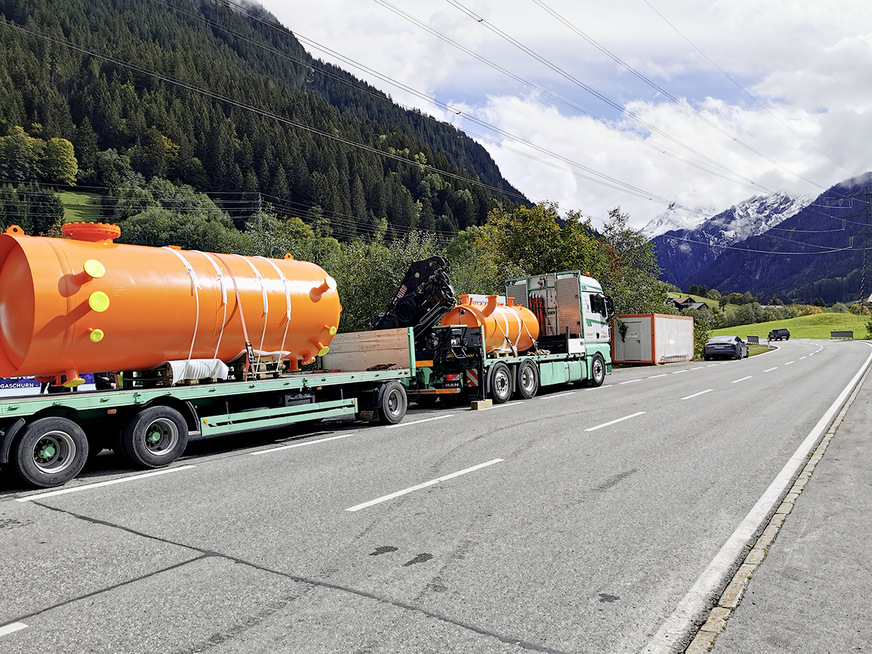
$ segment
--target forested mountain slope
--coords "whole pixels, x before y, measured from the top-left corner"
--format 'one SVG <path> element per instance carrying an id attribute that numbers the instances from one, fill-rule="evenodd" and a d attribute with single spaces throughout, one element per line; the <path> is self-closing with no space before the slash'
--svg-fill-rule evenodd
<path id="1" fill-rule="evenodd" d="M 370 233 L 383 217 L 397 234 L 416 228 L 453 231 L 484 222 L 488 211 L 499 202 L 510 204 L 527 201 L 501 177 L 498 168 L 484 149 L 450 125 L 393 104 L 388 97 L 337 68 L 312 59 L 296 39 L 262 8 L 219 0 L 1 0 L 0 9 L 0 136 L 17 126 L 42 139 L 60 137 L 73 141 L 83 182 L 98 185 L 104 181 L 94 169 L 98 152 L 112 149 L 129 156 L 133 169 L 147 177 L 165 177 L 209 192 L 237 217 L 267 202 L 286 215 L 328 218 L 336 236 L 343 238 Z"/>
<path id="2" fill-rule="evenodd" d="M 748 239 L 723 252 L 713 263 L 693 274 L 687 281 L 718 289 L 722 293 L 748 290 L 767 301 L 773 295 L 785 301 L 811 302 L 819 298 L 827 303 L 860 299 L 861 292 L 868 296 L 872 289 L 872 276 L 869 272 L 872 259 L 863 256 L 864 249 L 872 247 L 872 220 L 869 203 L 869 188 L 872 173 L 831 187 L 803 209 L 763 234 Z M 864 265 L 868 268 L 865 286 L 862 280 Z"/>

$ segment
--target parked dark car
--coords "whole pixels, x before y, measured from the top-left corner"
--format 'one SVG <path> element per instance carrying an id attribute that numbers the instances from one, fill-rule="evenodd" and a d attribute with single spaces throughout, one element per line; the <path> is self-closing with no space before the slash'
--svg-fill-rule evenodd
<path id="1" fill-rule="evenodd" d="M 725 336 L 714 336 L 707 341 L 704 346 L 704 360 L 707 361 L 717 357 L 729 357 L 737 359 L 748 357 L 748 344 L 737 336 Z"/>
<path id="2" fill-rule="evenodd" d="M 790 334 L 789 330 L 786 328 L 778 328 L 770 331 L 768 336 L 768 340 L 789 340 Z"/>

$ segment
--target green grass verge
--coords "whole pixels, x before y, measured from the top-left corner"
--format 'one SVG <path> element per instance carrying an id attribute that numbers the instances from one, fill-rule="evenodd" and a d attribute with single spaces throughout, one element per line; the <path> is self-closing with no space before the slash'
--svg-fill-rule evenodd
<path id="1" fill-rule="evenodd" d="M 782 320 L 730 327 L 712 330 L 711 335 L 737 335 L 744 339 L 751 335 L 756 335 L 762 340 L 766 339 L 770 330 L 777 328 L 786 328 L 790 330 L 791 338 L 830 339 L 830 331 L 854 331 L 854 339 L 863 339 L 866 335 L 866 322 L 870 320 L 868 316 L 860 316 L 848 313 L 823 313 Z"/>
<path id="2" fill-rule="evenodd" d="M 57 193 L 64 207 L 64 222 L 91 222 L 100 220 L 100 204 L 101 196 L 97 194 L 65 191 Z"/>

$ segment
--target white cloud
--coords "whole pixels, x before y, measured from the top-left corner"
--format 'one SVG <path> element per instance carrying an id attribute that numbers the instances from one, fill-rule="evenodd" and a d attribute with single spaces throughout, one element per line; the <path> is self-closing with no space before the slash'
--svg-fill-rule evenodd
<path id="1" fill-rule="evenodd" d="M 263 4 L 290 28 L 382 73 L 554 153 L 659 197 L 692 207 L 727 207 L 763 190 L 729 178 L 741 175 L 768 189 L 813 195 L 839 181 L 872 168 L 864 136 L 872 131 L 867 75 L 872 66 L 872 2 L 856 0 L 648 0 L 672 27 L 643 2 L 547 0 L 547 5 L 593 39 L 729 133 L 727 137 L 656 92 L 602 54 L 529 0 L 457 0 L 486 19 L 481 24 L 446 2 L 427 0 L 388 0 L 397 7 L 516 74 L 552 90 L 602 116 L 599 123 L 487 67 L 374 2 L 346 0 L 295 0 L 292 6 L 278 0 L 268 0 Z M 509 181 L 534 200 L 556 200 L 562 207 L 601 217 L 619 204 L 639 227 L 666 208 L 663 204 L 577 177 L 569 165 L 500 136 L 499 145 L 483 142 Z M 486 23 L 493 24 L 660 130 L 734 172 L 718 176 L 656 152 L 656 146 L 679 152 L 680 147 L 610 108 L 487 30 Z M 457 123 L 458 118 L 371 78 L 396 100 Z M 685 40 L 689 40 L 766 106 L 762 108 L 717 70 Z M 633 133 L 655 147 L 646 147 L 606 126 Z M 459 124 L 475 134 L 484 129 L 461 119 Z M 527 150 L 533 160 L 511 150 Z"/>

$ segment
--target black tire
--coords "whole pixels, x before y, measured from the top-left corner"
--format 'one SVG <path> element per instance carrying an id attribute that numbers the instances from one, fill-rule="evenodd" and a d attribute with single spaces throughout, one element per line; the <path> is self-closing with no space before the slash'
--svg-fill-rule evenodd
<path id="1" fill-rule="evenodd" d="M 535 396 L 539 389 L 539 371 L 537 366 L 531 361 L 523 361 L 517 368 L 516 388 L 519 395 L 524 399 L 529 399 Z"/>
<path id="2" fill-rule="evenodd" d="M 378 421 L 382 424 L 397 424 L 405 417 L 408 405 L 408 398 L 403 385 L 395 381 L 390 381 L 380 386 L 377 391 L 376 396 L 376 416 Z"/>
<path id="3" fill-rule="evenodd" d="M 590 370 L 591 376 L 588 384 L 592 387 L 601 387 L 604 381 L 606 374 L 606 364 L 601 354 L 597 353 L 592 358 Z"/>
<path id="4" fill-rule="evenodd" d="M 490 396 L 494 404 L 500 404 L 504 403 L 510 399 L 513 391 L 511 372 L 508 366 L 502 362 L 496 362 L 490 369 L 488 375 L 488 388 Z"/>
<path id="5" fill-rule="evenodd" d="M 706 355 L 705 354 L 703 358 L 705 362 L 706 361 L 710 361 L 711 359 L 711 357 Z"/>
<path id="6" fill-rule="evenodd" d="M 36 420 L 23 428 L 12 447 L 10 463 L 18 477 L 30 485 L 39 488 L 46 488 L 61 485 L 74 478 L 80 473 L 88 458 L 89 446 L 84 430 L 74 422 L 66 418 L 56 417 L 48 417 Z"/>
<path id="7" fill-rule="evenodd" d="M 156 468 L 166 466 L 180 457 L 186 448 L 188 441 L 188 427 L 183 417 L 177 410 L 166 406 L 153 406 L 141 410 L 131 418 L 119 435 L 113 450 L 140 468 Z"/>

